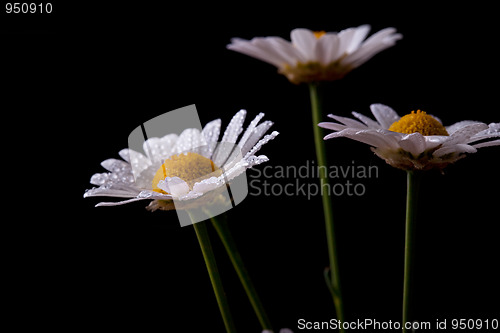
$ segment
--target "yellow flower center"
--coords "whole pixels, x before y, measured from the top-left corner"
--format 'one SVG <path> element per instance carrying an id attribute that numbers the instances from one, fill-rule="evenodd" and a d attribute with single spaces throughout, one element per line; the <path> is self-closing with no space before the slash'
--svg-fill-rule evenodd
<path id="1" fill-rule="evenodd" d="M 327 31 L 313 31 L 314 36 L 318 39 L 327 33 L 325 32 Z"/>
<path id="2" fill-rule="evenodd" d="M 393 123 L 389 128 L 390 132 L 391 131 L 408 134 L 416 133 L 417 132 L 425 136 L 438 135 L 447 136 L 449 135 L 446 130 L 444 126 L 437 120 L 423 111 L 417 109 L 417 112 L 413 111 L 411 113 L 404 116 L 399 120 Z"/>
<path id="3" fill-rule="evenodd" d="M 218 176 L 221 174 L 221 170 L 211 160 L 196 153 L 189 152 L 184 154 L 175 155 L 166 160 L 158 170 L 153 178 L 152 185 L 153 191 L 165 194 L 168 194 L 157 186 L 158 182 L 168 177 L 178 177 L 185 181 L 192 190 L 193 184 L 208 175 L 213 176 Z"/>

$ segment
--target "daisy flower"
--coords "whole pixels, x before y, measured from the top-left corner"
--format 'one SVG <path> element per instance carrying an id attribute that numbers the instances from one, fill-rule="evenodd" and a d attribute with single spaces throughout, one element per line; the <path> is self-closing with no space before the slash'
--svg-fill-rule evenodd
<path id="1" fill-rule="evenodd" d="M 168 134 L 160 138 L 150 138 L 144 141 L 143 146 L 144 154 L 131 149 L 123 149 L 119 153 L 123 160 L 109 159 L 100 164 L 110 172 L 94 174 L 91 178 L 91 183 L 98 186 L 86 191 L 83 197 L 107 196 L 112 197 L 129 198 L 125 201 L 113 202 L 101 202 L 96 206 L 108 206 L 119 205 L 142 200 L 152 200 L 147 208 L 151 210 L 165 210 L 176 209 L 178 213 L 187 211 L 189 221 L 184 220 L 178 215 L 182 226 L 191 224 L 195 230 L 224 324 L 227 332 L 236 332 L 212 248 L 205 220 L 210 218 L 220 237 L 258 317 L 264 329 L 271 327 L 269 321 L 243 263 L 234 241 L 226 224 L 219 221 L 214 217 L 228 209 L 222 209 L 215 213 L 212 209 L 217 206 L 231 208 L 227 202 L 241 200 L 242 196 L 236 197 L 233 190 L 232 196 L 226 186 L 250 167 L 269 161 L 265 155 L 256 155 L 260 148 L 279 134 L 275 131 L 268 135 L 264 135 L 273 124 L 270 120 L 260 123 L 265 114 L 260 113 L 252 120 L 243 133 L 243 125 L 246 115 L 246 110 L 240 110 L 231 120 L 224 133 L 220 142 L 218 141 L 221 128 L 221 120 L 217 119 L 208 123 L 201 131 L 195 128 L 186 128 L 180 135 Z M 225 188 L 231 198 L 222 195 Z"/>
<path id="2" fill-rule="evenodd" d="M 275 131 L 268 135 L 263 136 L 273 124 L 270 120 L 259 123 L 264 116 L 262 112 L 252 120 L 239 140 L 237 139 L 243 131 L 243 125 L 247 112 L 241 109 L 231 120 L 224 133 L 221 142 L 218 142 L 221 126 L 221 120 L 217 119 L 210 122 L 201 130 L 190 128 L 184 130 L 180 135 L 168 134 L 160 138 L 150 138 L 143 143 L 144 154 L 130 149 L 123 149 L 119 153 L 122 159 L 107 159 L 100 164 L 109 172 L 93 174 L 90 183 L 98 186 L 86 191 L 83 197 L 109 196 L 107 197 L 129 198 L 124 201 L 99 203 L 95 206 L 109 206 L 120 205 L 142 200 L 153 200 L 147 208 L 151 210 L 162 209 L 162 210 L 179 209 L 179 203 L 187 203 L 183 208 L 189 208 L 189 203 L 195 199 L 213 194 L 212 199 L 217 196 L 218 190 L 249 168 L 269 160 L 265 155 L 256 155 L 263 145 L 276 137 L 279 133 Z"/>
<path id="3" fill-rule="evenodd" d="M 406 170 L 417 170 L 442 169 L 448 165 L 464 157 L 466 153 L 475 153 L 478 148 L 500 145 L 500 140 L 490 140 L 500 136 L 500 123 L 492 123 L 488 125 L 482 122 L 466 120 L 458 122 L 450 126 L 443 126 L 439 119 L 419 110 L 401 117 L 390 107 L 380 104 L 373 104 L 369 107 L 376 120 L 355 112 L 351 113 L 359 120 L 333 115 L 328 115 L 340 123 L 323 122 L 318 126 L 336 131 L 325 136 L 324 140 L 339 137 L 346 137 L 370 145 L 375 154 L 392 166 Z"/>
<path id="4" fill-rule="evenodd" d="M 304 82 L 308 83 L 312 82 L 336 80 L 341 78 L 353 69 L 361 65 L 383 50 L 394 45 L 396 41 L 402 38 L 402 34 L 396 33 L 396 28 L 386 28 L 365 39 L 370 31 L 370 25 L 364 25 L 354 28 L 350 28 L 337 32 L 312 31 L 307 29 L 299 28 L 291 31 L 291 42 L 279 37 L 256 37 L 249 41 L 234 37 L 226 48 L 245 54 L 276 66 L 279 73 L 284 75 L 293 83 L 298 84 Z"/>

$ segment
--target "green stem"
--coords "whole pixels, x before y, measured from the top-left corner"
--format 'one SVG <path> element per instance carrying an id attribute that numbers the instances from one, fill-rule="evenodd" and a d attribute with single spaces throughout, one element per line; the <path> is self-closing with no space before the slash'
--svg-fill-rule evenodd
<path id="1" fill-rule="evenodd" d="M 329 184 L 326 169 L 327 171 L 326 153 L 325 144 L 323 138 L 322 128 L 317 125 L 322 119 L 321 107 L 318 92 L 318 87 L 316 83 L 310 83 L 309 88 L 311 103 L 314 134 L 314 139 L 319 173 L 325 223 L 331 274 L 331 287 L 332 295 L 338 320 L 344 321 L 343 305 L 340 285 L 339 270 L 336 245 L 332 206 L 331 199 L 329 196 L 329 191 L 326 193 L 323 192 L 325 188 L 329 189 Z M 342 328 L 340 332 L 344 331 Z"/>
<path id="2" fill-rule="evenodd" d="M 227 332 L 232 333 L 236 332 L 226 297 L 217 267 L 214 254 L 211 245 L 205 221 L 202 222 L 194 223 L 193 226 L 195 230 L 202 252 L 217 301 L 224 323 Z"/>
<path id="3" fill-rule="evenodd" d="M 252 282 L 246 269 L 233 237 L 232 236 L 229 229 L 226 218 L 218 219 L 212 216 L 211 220 L 227 252 L 248 297 L 261 325 L 263 330 L 272 330 L 271 325 L 263 306 Z"/>
<path id="4" fill-rule="evenodd" d="M 403 333 L 407 332 L 405 325 L 409 320 L 410 312 L 410 302 L 411 298 L 410 291 L 411 291 L 412 263 L 414 254 L 415 240 L 415 234 L 417 198 L 420 180 L 420 176 L 419 172 L 407 171 L 407 191 L 406 214 L 405 246 L 404 263 L 404 276 L 403 299 L 403 314 L 402 318 L 403 324 Z"/>

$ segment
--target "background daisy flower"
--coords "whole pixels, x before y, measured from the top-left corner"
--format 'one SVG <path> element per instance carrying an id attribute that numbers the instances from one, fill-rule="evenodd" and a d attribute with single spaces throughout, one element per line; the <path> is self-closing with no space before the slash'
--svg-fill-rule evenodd
<path id="1" fill-rule="evenodd" d="M 319 177 L 321 186 L 329 186 L 329 181 L 326 172 L 326 150 L 322 139 L 323 135 L 321 129 L 317 125 L 322 116 L 321 105 L 317 87 L 319 82 L 337 80 L 342 78 L 350 71 L 366 62 L 377 53 L 395 44 L 397 40 L 401 39 L 403 35 L 396 33 L 396 28 L 384 28 L 366 39 L 370 29 L 370 25 L 363 25 L 356 28 L 348 28 L 337 33 L 333 32 L 315 31 L 299 28 L 291 31 L 291 43 L 279 37 L 256 37 L 249 41 L 238 38 L 233 38 L 227 48 L 256 58 L 276 66 L 279 73 L 285 75 L 289 81 L 296 84 L 303 83 L 308 83 L 310 94 L 314 138 L 317 162 L 320 168 Z M 335 236 L 332 204 L 330 198 L 326 195 L 322 195 L 322 199 L 330 265 L 327 275 L 331 281 L 328 288 L 332 295 L 338 319 L 344 321 L 342 295 L 341 290 Z M 341 327 L 340 332 L 345 331 Z"/>
<path id="2" fill-rule="evenodd" d="M 101 164 L 108 172 L 94 174 L 89 182 L 98 186 L 86 191 L 84 197 L 106 196 L 111 197 L 130 198 L 124 201 L 99 203 L 95 206 L 111 206 L 124 204 L 140 200 L 153 200 L 147 208 L 154 210 L 159 209 L 167 210 L 174 209 L 173 198 L 178 203 L 195 199 L 219 188 L 241 174 L 247 169 L 267 161 L 267 156 L 263 155 L 255 156 L 261 147 L 279 134 L 275 131 L 263 136 L 273 124 L 270 120 L 259 123 L 264 116 L 262 112 L 252 120 L 239 140 L 246 114 L 244 109 L 235 114 L 224 132 L 221 142 L 218 142 L 221 126 L 221 120 L 217 119 L 206 124 L 202 131 L 192 128 L 185 129 L 180 135 L 168 134 L 161 138 L 151 138 L 145 141 L 143 146 L 146 155 L 130 149 L 123 149 L 119 153 L 123 160 L 113 159 L 104 160 Z"/>
<path id="3" fill-rule="evenodd" d="M 370 25 L 363 25 L 355 28 L 349 28 L 338 32 L 312 31 L 308 29 L 298 28 L 291 31 L 291 43 L 280 37 L 255 37 L 251 41 L 238 38 L 233 38 L 227 48 L 253 57 L 271 64 L 277 67 L 279 73 L 284 75 L 293 83 L 328 81 L 340 79 L 353 69 L 361 65 L 383 50 L 394 45 L 396 41 L 402 38 L 401 34 L 397 33 L 395 28 L 384 28 L 366 39 L 370 29 Z"/>
<path id="4" fill-rule="evenodd" d="M 320 122 L 318 126 L 336 131 L 325 136 L 324 140 L 340 137 L 346 137 L 370 145 L 375 154 L 392 166 L 406 170 L 417 170 L 442 169 L 448 165 L 466 156 L 466 153 L 476 153 L 478 148 L 500 145 L 500 140 L 489 140 L 500 136 L 500 123 L 492 123 L 488 125 L 482 122 L 466 120 L 444 127 L 439 119 L 420 110 L 401 117 L 390 107 L 380 104 L 373 104 L 369 107 L 376 120 L 370 118 L 356 112 L 352 113 L 358 120 L 329 114 L 329 117 L 334 119 L 340 123 L 326 122 Z"/>
<path id="5" fill-rule="evenodd" d="M 380 104 L 372 104 L 370 108 L 377 121 L 353 111 L 353 115 L 359 120 L 333 115 L 328 115 L 340 123 L 322 122 L 319 126 L 336 131 L 324 137 L 325 140 L 338 137 L 345 137 L 368 144 L 375 153 L 389 164 L 393 166 L 407 171 L 407 192 L 406 211 L 403 298 L 403 315 L 402 320 L 403 326 L 412 319 L 410 311 L 412 282 L 412 259 L 415 246 L 415 230 L 418 195 L 420 180 L 423 173 L 419 170 L 440 169 L 464 157 L 466 153 L 475 153 L 478 148 L 500 145 L 500 140 L 489 140 L 496 137 L 500 137 L 500 123 L 487 124 L 475 121 L 461 121 L 447 127 L 443 126 L 439 119 L 419 110 L 401 117 L 390 107 Z M 407 332 L 407 328 L 403 328 L 403 332 Z"/>

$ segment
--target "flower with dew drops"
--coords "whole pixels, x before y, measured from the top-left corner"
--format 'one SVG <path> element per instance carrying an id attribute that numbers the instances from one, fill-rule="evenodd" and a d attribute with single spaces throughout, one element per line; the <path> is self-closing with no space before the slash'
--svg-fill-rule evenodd
<path id="1" fill-rule="evenodd" d="M 233 38 L 227 48 L 261 60 L 278 67 L 278 72 L 286 76 L 294 84 L 336 80 L 340 79 L 353 69 L 360 66 L 381 51 L 394 45 L 396 41 L 402 38 L 401 34 L 397 33 L 395 28 L 386 28 L 379 31 L 365 40 L 370 30 L 369 24 L 353 28 L 349 28 L 338 32 L 311 31 L 307 29 L 299 28 L 291 31 L 291 42 L 279 37 L 256 37 L 251 40 L 246 40 L 238 38 Z"/>
<path id="2" fill-rule="evenodd" d="M 153 210 L 160 209 L 165 210 L 174 209 L 173 201 L 187 203 L 192 200 L 217 190 L 249 168 L 269 160 L 265 155 L 255 156 L 261 147 L 279 134 L 275 131 L 268 135 L 263 136 L 273 124 L 270 120 L 259 123 L 264 116 L 261 112 L 251 122 L 239 140 L 246 114 L 246 110 L 240 110 L 232 119 L 226 129 L 221 142 L 218 142 L 221 126 L 221 119 L 210 121 L 201 131 L 191 128 L 185 129 L 180 135 L 168 134 L 161 138 L 150 138 L 144 142 L 144 150 L 147 156 L 130 149 L 123 149 L 118 153 L 124 160 L 112 159 L 105 160 L 100 164 L 110 172 L 94 174 L 90 182 L 98 187 L 86 191 L 84 197 L 106 196 L 110 197 L 129 198 L 128 200 L 115 202 L 101 202 L 96 206 L 108 206 L 119 205 L 141 200 L 153 200 L 147 208 Z M 135 177 L 133 173 L 140 170 L 140 175 Z"/>
<path id="3" fill-rule="evenodd" d="M 247 112 L 241 109 L 231 120 L 224 133 L 221 142 L 218 142 L 221 126 L 221 120 L 217 119 L 210 122 L 201 130 L 190 128 L 184 130 L 180 135 L 168 134 L 160 138 L 148 138 L 142 146 L 146 155 L 130 149 L 123 149 L 118 153 L 124 160 L 108 159 L 101 163 L 108 173 L 93 174 L 90 183 L 100 186 L 86 191 L 84 197 L 107 196 L 130 199 L 124 201 L 100 203 L 96 206 L 108 206 L 119 205 L 141 200 L 152 200 L 147 208 L 151 210 L 168 210 L 172 209 L 187 210 L 198 239 L 225 327 L 228 333 L 236 331 L 217 267 L 206 224 L 204 220 L 210 218 L 224 244 L 242 284 L 264 329 L 271 327 L 269 321 L 246 270 L 227 225 L 218 221 L 215 216 L 203 214 L 203 218 L 195 221 L 193 207 L 203 209 L 223 197 L 220 193 L 226 185 L 249 168 L 269 160 L 265 155 L 256 156 L 260 148 L 279 134 L 275 131 L 268 135 L 264 135 L 273 124 L 270 120 L 259 123 L 264 116 L 263 112 L 257 115 L 243 133 L 243 125 Z M 226 205 L 228 200 L 222 200 Z"/>
<path id="4" fill-rule="evenodd" d="M 377 121 L 356 112 L 351 113 L 359 120 L 333 115 L 328 115 L 340 123 L 322 122 L 318 126 L 336 131 L 325 136 L 324 140 L 341 137 L 346 137 L 370 145 L 375 154 L 392 166 L 406 170 L 418 170 L 441 169 L 454 162 L 464 157 L 466 153 L 476 153 L 478 148 L 500 145 L 500 140 L 490 140 L 500 136 L 500 123 L 492 123 L 488 125 L 482 122 L 466 120 L 445 127 L 438 118 L 432 116 L 423 111 L 418 110 L 401 117 L 390 107 L 380 104 L 371 104 L 370 109 Z"/>

